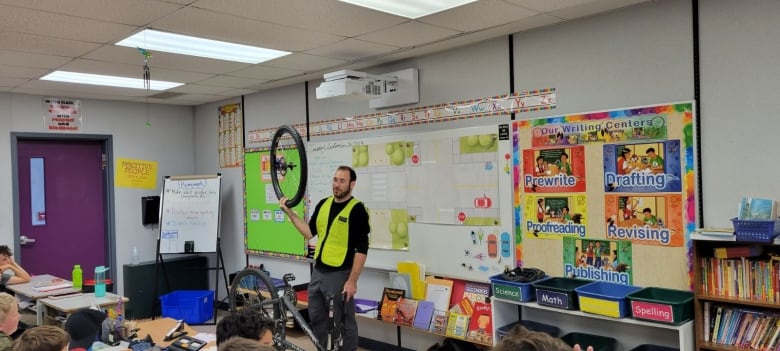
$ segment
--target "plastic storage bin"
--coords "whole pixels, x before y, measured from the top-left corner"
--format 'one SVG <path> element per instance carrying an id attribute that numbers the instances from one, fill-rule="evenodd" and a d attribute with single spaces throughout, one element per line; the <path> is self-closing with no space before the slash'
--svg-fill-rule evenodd
<path id="1" fill-rule="evenodd" d="M 499 274 L 490 277 L 491 285 L 494 298 L 495 297 L 511 301 L 524 302 L 531 301 L 535 298 L 534 294 L 535 290 L 532 284 L 550 278 L 546 276 L 538 280 L 530 282 L 524 282 L 524 283 L 506 280 L 503 278 L 503 274 Z"/>
<path id="2" fill-rule="evenodd" d="M 625 285 L 600 281 L 596 281 L 589 284 L 578 287 L 575 289 L 579 297 L 580 311 L 591 313 L 617 318 L 622 318 L 629 314 L 627 295 L 641 289 L 641 287 Z"/>
<path id="3" fill-rule="evenodd" d="M 649 344 L 643 344 L 635 347 L 630 350 L 631 351 L 678 351 L 681 349 Z"/>
<path id="4" fill-rule="evenodd" d="M 585 350 L 588 346 L 592 346 L 594 351 L 614 351 L 616 344 L 616 339 L 609 337 L 591 334 L 575 332 L 573 332 L 560 337 L 566 344 L 573 347 L 576 343 L 580 345 L 581 349 Z"/>
<path id="5" fill-rule="evenodd" d="M 555 277 L 553 278 L 538 281 L 532 284 L 535 289 L 536 300 L 538 304 L 548 306 L 571 310 L 577 310 L 579 305 L 575 289 L 580 286 L 591 283 L 591 281 L 572 278 Z"/>
<path id="6" fill-rule="evenodd" d="M 732 218 L 733 225 L 737 242 L 738 241 L 748 242 L 771 243 L 780 233 L 780 221 L 776 220 L 739 220 L 735 218 Z"/>
<path id="7" fill-rule="evenodd" d="M 213 318 L 214 306 L 214 291 L 208 290 L 177 290 L 160 297 L 162 308 L 162 316 L 176 319 L 180 319 L 190 324 L 196 324 L 205 322 Z"/>
<path id="8" fill-rule="evenodd" d="M 688 291 L 651 287 L 647 287 L 627 295 L 631 306 L 631 313 L 633 318 L 672 324 L 681 324 L 693 318 L 693 293 Z"/>

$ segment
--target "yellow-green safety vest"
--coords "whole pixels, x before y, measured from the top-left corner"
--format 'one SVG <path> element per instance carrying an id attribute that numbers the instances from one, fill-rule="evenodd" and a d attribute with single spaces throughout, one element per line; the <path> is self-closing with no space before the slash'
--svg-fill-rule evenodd
<path id="1" fill-rule="evenodd" d="M 328 219 L 334 199 L 331 195 L 323 204 L 319 210 L 316 222 L 317 233 L 320 237 L 315 252 L 315 259 L 321 255 L 321 261 L 328 266 L 339 267 L 343 264 L 348 250 L 349 228 L 349 216 L 354 206 L 360 202 L 353 197 L 350 199 L 346 206 L 336 215 L 328 231 Z"/>

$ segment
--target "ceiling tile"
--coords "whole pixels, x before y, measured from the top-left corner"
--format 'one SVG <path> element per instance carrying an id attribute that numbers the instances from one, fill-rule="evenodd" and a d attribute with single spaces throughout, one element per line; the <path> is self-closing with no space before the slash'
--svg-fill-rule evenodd
<path id="1" fill-rule="evenodd" d="M 142 63 L 134 65 L 113 63 L 83 59 L 78 59 L 61 67 L 61 70 L 98 74 L 114 75 L 126 77 L 133 77 L 142 78 L 143 72 Z M 203 73 L 178 71 L 159 68 L 150 68 L 151 78 L 154 80 L 170 81 L 184 83 L 199 81 L 213 77 L 215 75 Z"/>
<path id="2" fill-rule="evenodd" d="M 599 0 L 501 0 L 504 2 L 509 4 L 523 7 L 541 12 L 548 12 L 561 9 L 563 8 L 579 6 L 594 2 Z M 613 0 L 606 0 L 611 1 Z"/>
<path id="3" fill-rule="evenodd" d="M 12 31 L 52 37 L 98 43 L 108 43 L 114 41 L 135 30 L 135 27 L 121 24 L 117 24 L 77 17 L 47 12 L 0 5 L 0 31 Z"/>
<path id="4" fill-rule="evenodd" d="M 448 39 L 435 43 L 402 51 L 385 56 L 383 59 L 395 61 L 429 54 L 467 45 L 498 37 L 520 32 L 531 29 L 562 22 L 563 20 L 553 16 L 543 14 L 525 18 L 515 22 L 468 34 Z"/>
<path id="5" fill-rule="evenodd" d="M 512 5 L 502 1 L 479 1 L 427 16 L 418 19 L 418 22 L 423 22 L 441 27 L 454 29 L 460 31 L 469 32 L 492 27 L 512 22 L 539 14 L 539 12 L 522 7 Z"/>
<path id="6" fill-rule="evenodd" d="M 445 38 L 454 36 L 459 34 L 460 32 L 442 28 L 418 22 L 408 22 L 387 29 L 371 33 L 357 37 L 357 39 L 399 47 L 409 47 L 437 41 Z"/>
<path id="7" fill-rule="evenodd" d="M 233 76 L 220 75 L 218 76 L 200 81 L 197 83 L 204 85 L 210 85 L 233 88 L 246 88 L 261 83 L 259 80 L 242 78 Z"/>
<path id="8" fill-rule="evenodd" d="M 217 95 L 221 95 L 224 99 L 224 97 L 232 97 L 253 94 L 259 91 L 255 89 L 232 89 L 234 90 L 229 90 L 221 93 Z"/>
<path id="9" fill-rule="evenodd" d="M 332 67 L 345 63 L 347 61 L 330 58 L 298 53 L 289 55 L 263 63 L 263 65 L 291 69 L 302 70 L 307 72 Z"/>
<path id="10" fill-rule="evenodd" d="M 5 50 L 0 50 L 0 64 L 9 65 L 20 65 L 26 67 L 45 68 L 52 69 L 60 66 L 73 59 L 71 57 L 67 57 L 29 53 Z"/>
<path id="11" fill-rule="evenodd" d="M 4 4 L 31 9 L 41 10 L 46 12 L 64 14 L 84 18 L 96 19 L 101 21 L 139 26 L 143 26 L 156 19 L 166 15 L 181 8 L 181 4 L 175 4 L 170 1 L 148 0 L 128 0 L 116 1 L 94 0 L 57 0 L 55 7 L 50 0 L 0 0 L 0 4 Z M 193 1 L 185 1 L 185 3 Z"/>
<path id="12" fill-rule="evenodd" d="M 27 94 L 44 96 L 57 97 L 77 98 L 84 99 L 113 100 L 129 101 L 137 98 L 136 97 L 121 95 L 113 95 L 105 94 L 95 91 L 91 92 L 79 91 L 69 91 L 64 94 L 60 90 L 52 89 L 34 89 L 22 87 L 11 90 L 15 93 Z M 91 116 L 87 111 L 82 115 L 87 119 L 97 116 Z"/>
<path id="13" fill-rule="evenodd" d="M 342 40 L 344 37 L 280 25 L 241 18 L 195 8 L 186 8 L 168 17 L 159 20 L 153 23 L 152 28 L 175 32 L 181 34 L 197 36 L 206 38 L 293 52 L 303 51 Z"/>
<path id="14" fill-rule="evenodd" d="M 249 0 L 200 0 L 194 6 L 215 11 L 272 23 L 301 28 L 348 37 L 352 37 L 400 24 L 409 21 L 405 18 L 334 0 L 320 0 L 316 1 L 306 0 L 265 1 Z"/>
<path id="15" fill-rule="evenodd" d="M 647 0 L 596 0 L 583 5 L 567 7 L 552 11 L 548 14 L 568 20 L 589 16 L 600 13 L 611 11 L 625 7 L 649 1 Z"/>
<path id="16" fill-rule="evenodd" d="M 265 80 L 273 80 L 296 75 L 302 74 L 302 71 L 266 66 L 262 64 L 258 64 L 245 69 L 232 72 L 229 74 L 232 76 Z"/>
<path id="17" fill-rule="evenodd" d="M 234 90 L 230 88 L 218 86 L 210 86 L 198 84 L 188 84 L 181 86 L 177 87 L 167 90 L 169 92 L 183 93 L 190 94 L 220 94 L 227 91 Z"/>
<path id="18" fill-rule="evenodd" d="M 4 77 L 0 74 L 0 87 L 15 87 L 23 84 L 27 82 L 28 80 L 29 79 L 18 78 L 8 77 Z"/>
<path id="19" fill-rule="evenodd" d="M 310 50 L 306 51 L 306 53 L 314 55 L 323 56 L 347 60 L 353 60 L 365 57 L 377 56 L 398 49 L 398 47 L 390 46 L 353 39 L 347 39 L 336 43 Z"/>
<path id="20" fill-rule="evenodd" d="M 97 48 L 99 44 L 90 43 L 79 41 L 54 38 L 14 32 L 0 32 L 0 47 L 8 50 L 70 57 L 78 57 L 88 52 Z"/>
<path id="21" fill-rule="evenodd" d="M 46 69 L 36 68 L 21 67 L 17 66 L 4 65 L 0 65 L 0 77 L 25 78 L 38 78 L 48 73 L 50 70 Z"/>
<path id="22" fill-rule="evenodd" d="M 154 51 L 148 61 L 149 65 L 152 69 L 159 68 L 167 68 L 185 71 L 199 72 L 213 74 L 222 74 L 232 72 L 246 67 L 250 67 L 252 64 L 204 58 Z M 119 62 L 129 64 L 143 64 L 144 58 L 136 48 L 132 48 L 112 45 L 106 45 L 84 56 L 84 58 L 110 62 Z"/>
<path id="23" fill-rule="evenodd" d="M 113 96 L 130 96 L 141 97 L 145 96 L 145 91 L 142 89 L 137 89 L 113 87 L 79 84 L 52 81 L 30 80 L 19 88 L 39 90 L 67 92 L 65 95 L 73 96 L 73 94 L 80 93 L 95 94 Z"/>

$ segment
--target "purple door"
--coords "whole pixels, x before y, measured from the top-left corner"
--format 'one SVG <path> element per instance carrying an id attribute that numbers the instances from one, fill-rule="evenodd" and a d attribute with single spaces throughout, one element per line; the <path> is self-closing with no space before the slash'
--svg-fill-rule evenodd
<path id="1" fill-rule="evenodd" d="M 31 274 L 50 274 L 70 280 L 73 264 L 82 265 L 84 280 L 93 279 L 94 266 L 107 265 L 107 236 L 102 157 L 102 141 L 93 140 L 20 140 L 17 144 L 19 208 L 20 235 L 36 241 L 28 244 L 20 239 L 21 255 L 20 264 Z"/>

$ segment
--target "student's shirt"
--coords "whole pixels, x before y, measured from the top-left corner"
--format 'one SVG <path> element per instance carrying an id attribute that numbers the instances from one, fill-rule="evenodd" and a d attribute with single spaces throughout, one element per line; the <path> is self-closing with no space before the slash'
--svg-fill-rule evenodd
<path id="1" fill-rule="evenodd" d="M 14 341 L 10 336 L 4 333 L 0 332 L 0 351 L 5 351 L 10 350 L 12 345 Z"/>

